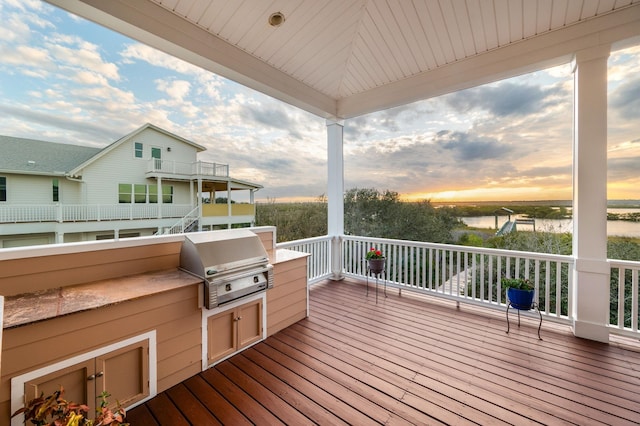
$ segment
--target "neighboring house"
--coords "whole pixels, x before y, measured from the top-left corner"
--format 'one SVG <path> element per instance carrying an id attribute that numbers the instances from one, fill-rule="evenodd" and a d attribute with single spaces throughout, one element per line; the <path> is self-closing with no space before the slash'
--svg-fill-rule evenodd
<path id="1" fill-rule="evenodd" d="M 255 217 L 254 192 L 262 187 L 256 184 L 231 178 L 228 165 L 197 161 L 197 153 L 204 151 L 204 147 L 150 124 L 147 124 L 102 149 L 4 136 L 0 136 L 0 248 L 40 244 L 61 243 L 182 232 L 193 230 L 227 228 L 233 225 L 253 225 Z M 226 200 L 224 204 L 202 204 L 201 200 L 213 200 L 217 198 Z M 234 202 L 238 197 L 239 193 L 242 202 Z"/>

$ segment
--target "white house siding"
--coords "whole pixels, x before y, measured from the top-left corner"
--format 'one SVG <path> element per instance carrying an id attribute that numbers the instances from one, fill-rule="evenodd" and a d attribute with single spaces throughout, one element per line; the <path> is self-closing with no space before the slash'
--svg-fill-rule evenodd
<path id="1" fill-rule="evenodd" d="M 81 183 L 69 180 L 63 176 L 47 176 L 16 174 L 0 174 L 7 178 L 7 200 L 5 205 L 25 205 L 36 204 L 40 205 L 53 204 L 57 204 L 53 200 L 53 180 L 58 178 L 59 188 L 59 203 L 70 204 L 78 204 L 83 202 L 81 197 L 82 187 Z"/>
<path id="2" fill-rule="evenodd" d="M 3 174 L 7 179 L 7 200 L 6 204 L 11 205 L 36 204 L 55 204 L 52 200 L 52 177 L 46 176 L 39 176 L 15 174 Z M 65 178 L 59 178 L 60 181 Z"/>
<path id="3" fill-rule="evenodd" d="M 123 142 L 84 169 L 82 173 L 82 179 L 87 183 L 87 204 L 118 204 L 118 187 L 119 183 L 144 184 L 148 185 L 156 183 L 155 179 L 147 179 L 145 175 L 151 155 L 151 146 L 162 148 L 162 159 L 172 161 L 191 163 L 196 161 L 196 148 L 149 128 L 147 128 L 132 138 Z M 174 195 L 185 190 L 187 195 L 182 199 L 184 195 L 174 200 L 174 204 L 182 203 L 189 204 L 189 185 L 185 183 L 177 192 L 174 188 Z M 134 158 L 134 142 L 142 142 L 144 147 L 144 158 Z M 178 186 L 176 182 L 163 181 L 163 184 Z M 170 147 L 171 151 L 166 150 Z"/>

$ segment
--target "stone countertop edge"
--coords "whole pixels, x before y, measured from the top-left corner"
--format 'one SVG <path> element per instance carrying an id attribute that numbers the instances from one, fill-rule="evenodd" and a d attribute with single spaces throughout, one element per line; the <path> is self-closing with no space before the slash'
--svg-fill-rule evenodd
<path id="1" fill-rule="evenodd" d="M 270 255 L 270 261 L 275 264 L 310 256 L 311 254 L 298 251 L 287 249 L 275 249 L 275 259 L 272 253 Z"/>
<path id="2" fill-rule="evenodd" d="M 73 313 L 94 309 L 118 303 L 164 292 L 187 286 L 200 284 L 203 280 L 177 268 L 166 270 L 97 281 L 66 287 L 61 287 L 30 293 L 5 297 L 3 328 L 10 328 Z"/>

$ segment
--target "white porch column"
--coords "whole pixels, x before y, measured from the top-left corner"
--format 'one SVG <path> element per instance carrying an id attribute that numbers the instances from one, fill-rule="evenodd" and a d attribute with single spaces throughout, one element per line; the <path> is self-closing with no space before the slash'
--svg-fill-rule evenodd
<path id="1" fill-rule="evenodd" d="M 232 214 L 231 193 L 231 188 L 230 181 L 227 181 L 227 228 L 229 229 L 231 228 L 232 218 Z"/>
<path id="2" fill-rule="evenodd" d="M 157 198 L 158 214 L 157 218 L 162 220 L 163 216 L 162 207 L 163 201 L 162 182 L 162 178 L 158 175 L 157 182 Z"/>
<path id="3" fill-rule="evenodd" d="M 344 278 L 342 274 L 342 236 L 344 233 L 344 171 L 343 148 L 343 133 L 344 121 L 337 121 L 327 120 L 328 154 L 328 187 L 327 191 L 328 205 L 328 235 L 332 237 L 331 244 L 331 270 L 332 274 L 331 279 L 338 280 Z"/>
<path id="4" fill-rule="evenodd" d="M 199 176 L 197 182 L 197 200 L 196 200 L 198 208 L 198 231 L 202 231 L 202 218 L 203 214 L 202 209 L 202 190 L 203 192 L 202 184 L 202 180 Z"/>
<path id="5" fill-rule="evenodd" d="M 256 214 L 255 195 L 255 190 L 251 189 L 250 190 L 250 203 L 253 209 L 253 213 L 252 217 L 253 217 L 251 224 L 251 226 L 255 226 L 256 222 Z"/>
<path id="6" fill-rule="evenodd" d="M 573 277 L 573 331 L 576 336 L 608 343 L 609 335 L 607 325 L 609 321 L 609 291 L 610 271 L 607 261 L 607 84 L 607 61 L 610 51 L 610 46 L 597 46 L 576 53 L 574 67 L 574 115 L 573 168 L 573 255 L 575 259 L 575 265 Z"/>

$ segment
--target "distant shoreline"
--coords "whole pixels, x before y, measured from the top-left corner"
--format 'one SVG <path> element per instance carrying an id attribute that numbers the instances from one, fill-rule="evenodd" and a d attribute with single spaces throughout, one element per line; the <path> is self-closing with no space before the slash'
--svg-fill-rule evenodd
<path id="1" fill-rule="evenodd" d="M 522 200 L 518 201 L 431 201 L 431 204 L 435 206 L 538 206 L 561 207 L 572 207 L 572 200 Z M 612 208 L 640 208 L 640 200 L 628 199 L 630 200 L 608 200 L 607 207 Z"/>

